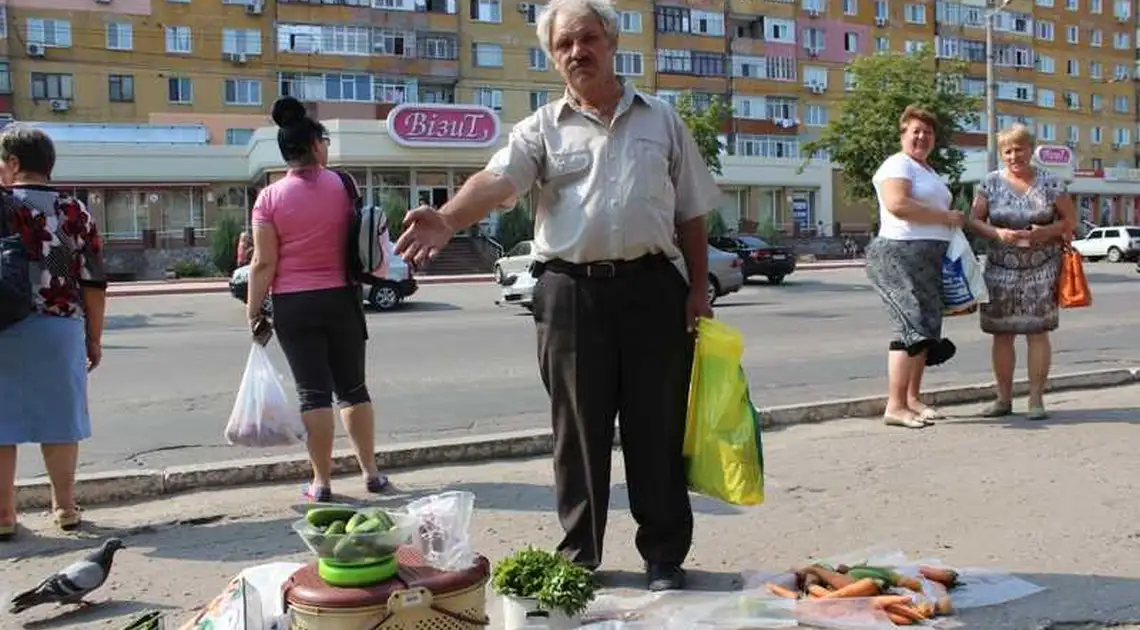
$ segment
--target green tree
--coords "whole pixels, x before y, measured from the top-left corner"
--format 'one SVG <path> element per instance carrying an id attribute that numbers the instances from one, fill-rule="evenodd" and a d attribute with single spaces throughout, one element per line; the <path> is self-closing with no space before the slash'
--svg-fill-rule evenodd
<path id="1" fill-rule="evenodd" d="M 216 269 L 228 276 L 232 274 L 237 265 L 237 243 L 243 229 L 235 218 L 226 215 L 220 219 L 214 232 L 211 236 L 211 260 Z"/>
<path id="2" fill-rule="evenodd" d="M 504 252 L 508 251 L 521 241 L 533 239 L 534 219 L 528 207 L 520 200 L 511 210 L 502 211 L 499 215 L 496 230 L 496 239 L 503 248 Z"/>
<path id="3" fill-rule="evenodd" d="M 722 175 L 722 166 L 719 153 L 725 148 L 719 138 L 731 118 L 732 113 L 731 106 L 717 96 L 712 96 L 707 107 L 699 107 L 692 92 L 684 92 L 678 98 L 675 104 L 676 110 L 692 134 L 704 160 L 710 171 L 717 175 Z"/>
<path id="4" fill-rule="evenodd" d="M 675 104 L 675 109 L 690 131 L 710 172 L 719 175 L 723 175 L 720 154 L 726 147 L 722 143 L 719 136 L 723 133 L 732 116 L 731 106 L 718 96 L 711 96 L 707 106 L 701 108 L 691 92 L 686 91 L 679 96 Z M 730 231 L 719 211 L 714 209 L 708 215 L 708 231 L 710 236 L 721 236 Z"/>
<path id="5" fill-rule="evenodd" d="M 966 125 L 977 121 L 980 99 L 964 93 L 958 88 L 968 69 L 968 63 L 960 61 L 935 60 L 929 49 L 919 53 L 902 53 L 886 52 L 860 57 L 849 66 L 856 88 L 848 93 L 819 139 L 806 143 L 802 152 L 808 157 L 821 150 L 829 153 L 832 161 L 842 166 L 847 180 L 846 195 L 850 201 L 870 200 L 875 196 L 871 178 L 884 159 L 899 150 L 899 117 L 909 104 L 929 110 L 939 118 L 935 147 L 929 158 L 930 165 L 956 185 L 964 169 L 962 152 L 952 144 L 953 138 Z"/>

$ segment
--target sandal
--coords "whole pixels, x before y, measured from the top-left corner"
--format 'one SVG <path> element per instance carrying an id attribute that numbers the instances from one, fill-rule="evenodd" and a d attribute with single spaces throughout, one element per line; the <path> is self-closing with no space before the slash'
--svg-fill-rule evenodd
<path id="1" fill-rule="evenodd" d="M 920 416 L 900 417 L 884 414 L 883 421 L 887 426 L 895 426 L 914 429 L 927 427 L 928 425 Z"/>
<path id="2" fill-rule="evenodd" d="M 1049 416 L 1043 405 L 1030 405 L 1025 419 L 1029 420 L 1038 421 L 1047 419 Z"/>
<path id="3" fill-rule="evenodd" d="M 326 503 L 331 502 L 332 498 L 331 488 L 324 486 L 317 486 L 311 483 L 304 487 L 303 496 L 308 502 L 315 503 Z"/>
<path id="4" fill-rule="evenodd" d="M 378 494 L 383 492 L 391 486 L 387 476 L 379 474 L 375 476 L 371 476 L 366 479 L 366 488 L 369 493 Z"/>
<path id="5" fill-rule="evenodd" d="M 79 507 L 69 509 L 59 508 L 54 508 L 54 520 L 56 525 L 63 531 L 67 532 L 76 530 L 80 526 L 82 519 Z"/>
<path id="6" fill-rule="evenodd" d="M 1005 401 L 995 400 L 987 406 L 980 412 L 980 416 L 984 418 L 995 418 L 1007 416 L 1012 414 L 1012 401 Z"/>
<path id="7" fill-rule="evenodd" d="M 947 418 L 941 410 L 931 406 L 926 406 L 919 414 L 919 418 L 928 423 L 935 420 L 943 420 Z"/>

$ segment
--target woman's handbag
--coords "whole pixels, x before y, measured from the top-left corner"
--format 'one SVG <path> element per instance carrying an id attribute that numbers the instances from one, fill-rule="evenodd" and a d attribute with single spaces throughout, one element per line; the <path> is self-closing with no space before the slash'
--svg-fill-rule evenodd
<path id="1" fill-rule="evenodd" d="M 0 331 L 10 328 L 32 314 L 35 308 L 29 264 L 29 257 L 22 235 L 18 233 L 10 233 L 9 228 L 18 203 L 8 192 L 0 192 Z"/>
<path id="2" fill-rule="evenodd" d="M 1063 246 L 1061 264 L 1058 278 L 1057 293 L 1058 307 L 1063 308 L 1077 308 L 1090 306 L 1092 302 L 1091 291 L 1083 269 L 1082 256 L 1066 241 Z"/>

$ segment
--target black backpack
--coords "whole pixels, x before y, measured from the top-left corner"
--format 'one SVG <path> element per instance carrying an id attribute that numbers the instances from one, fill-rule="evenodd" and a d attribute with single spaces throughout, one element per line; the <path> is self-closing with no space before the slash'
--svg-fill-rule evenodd
<path id="1" fill-rule="evenodd" d="M 9 328 L 33 314 L 35 307 L 29 264 L 29 254 L 25 246 L 22 234 L 10 232 L 10 224 L 14 223 L 14 215 L 20 203 L 8 192 L 0 192 L 0 331 Z"/>
<path id="2" fill-rule="evenodd" d="M 393 254 L 385 211 L 379 206 L 365 205 L 364 200 L 353 178 L 347 172 L 335 171 L 340 178 L 353 204 L 353 215 L 349 227 L 347 253 L 347 268 L 349 282 L 373 285 L 385 280 L 389 260 Z"/>

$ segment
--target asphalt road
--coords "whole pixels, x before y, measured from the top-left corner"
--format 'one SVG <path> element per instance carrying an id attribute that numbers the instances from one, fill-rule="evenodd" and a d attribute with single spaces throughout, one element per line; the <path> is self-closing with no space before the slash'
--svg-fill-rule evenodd
<path id="1" fill-rule="evenodd" d="M 283 450 L 259 451 L 225 446 L 222 434 L 249 349 L 241 304 L 226 295 L 119 297 L 111 300 L 103 366 L 91 377 L 91 404 L 95 436 L 83 445 L 80 470 L 88 472 L 127 468 L 150 468 L 240 458 Z M 547 402 L 537 375 L 533 324 L 525 311 L 493 305 L 498 293 L 494 285 L 426 285 L 401 311 L 370 314 L 369 385 L 377 404 L 378 441 L 384 443 L 542 427 L 548 425 Z M 718 303 L 716 316 L 742 329 L 748 342 L 744 361 L 757 405 L 768 406 L 874 394 L 883 392 L 887 325 L 878 299 L 868 285 L 861 269 L 804 272 L 791 276 L 783 286 L 751 285 Z M 1135 311 L 1140 301 L 1140 277 L 1132 264 L 1097 263 L 1087 268 L 1094 295 L 1094 306 L 1062 313 L 1062 328 L 1054 337 L 1054 372 L 1059 373 L 1137 364 Z M 947 332 L 960 348 L 952 363 L 929 371 L 926 381 L 930 386 L 985 382 L 990 378 L 988 337 L 978 330 L 976 316 L 950 319 Z M 43 474 L 37 452 L 24 448 L 18 471 L 20 478 Z M 284 358 L 274 349 L 279 368 L 285 370 Z"/>

